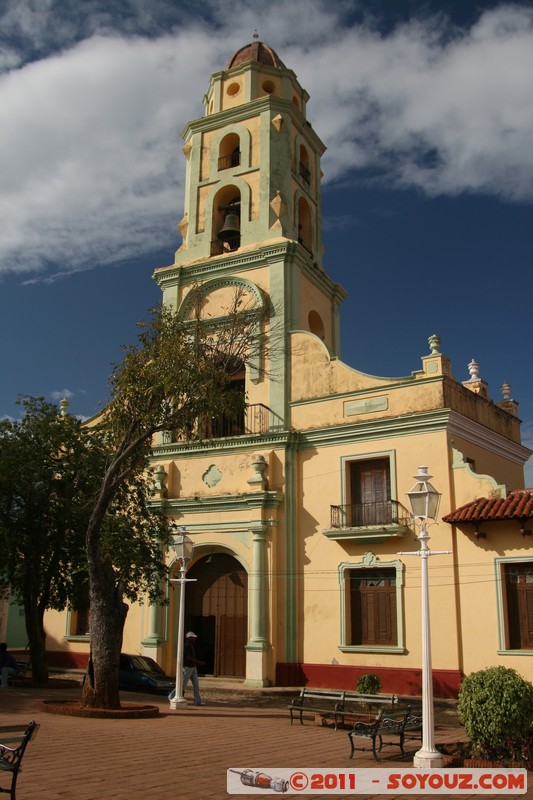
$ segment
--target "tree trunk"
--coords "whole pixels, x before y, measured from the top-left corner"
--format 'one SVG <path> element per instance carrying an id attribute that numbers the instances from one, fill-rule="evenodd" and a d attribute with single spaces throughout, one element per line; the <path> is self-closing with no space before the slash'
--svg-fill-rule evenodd
<path id="1" fill-rule="evenodd" d="M 119 658 L 122 647 L 123 633 L 128 607 L 122 600 L 122 591 L 115 584 L 115 575 L 110 563 L 89 564 L 90 584 L 90 633 L 91 647 L 90 660 L 82 691 L 82 705 L 94 708 L 120 709 L 119 676 Z"/>
<path id="2" fill-rule="evenodd" d="M 43 613 L 39 608 L 37 601 L 31 597 L 24 597 L 24 607 L 26 630 L 28 638 L 33 680 L 37 683 L 46 684 L 49 678 L 49 673 L 47 656 L 45 643 L 46 639 L 43 622 Z"/>

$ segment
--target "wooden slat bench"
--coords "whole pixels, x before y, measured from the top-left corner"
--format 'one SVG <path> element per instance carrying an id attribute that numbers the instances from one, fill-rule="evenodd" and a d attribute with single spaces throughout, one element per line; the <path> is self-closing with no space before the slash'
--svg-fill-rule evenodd
<path id="1" fill-rule="evenodd" d="M 334 722 L 336 729 L 340 727 L 350 727 L 363 715 L 375 715 L 381 707 L 390 707 L 395 705 L 398 701 L 398 697 L 393 694 L 363 694 L 355 692 L 345 692 L 342 708 L 338 708 L 335 713 Z"/>
<path id="2" fill-rule="evenodd" d="M 402 755 L 405 755 L 404 748 L 405 728 L 411 712 L 410 707 L 393 706 L 389 708 L 382 707 L 373 721 L 365 722 L 359 721 L 354 724 L 352 729 L 348 734 L 351 747 L 350 759 L 354 754 L 355 750 L 365 751 L 371 749 L 375 760 L 380 761 L 378 754 L 384 746 L 394 745 L 399 747 Z M 356 741 L 360 738 L 370 740 L 372 748 L 356 746 Z M 382 740 L 385 735 L 389 741 Z M 395 739 L 391 742 L 390 737 Z"/>
<path id="3" fill-rule="evenodd" d="M 299 719 L 301 724 L 303 724 L 303 713 L 307 712 L 327 718 L 335 719 L 335 714 L 338 710 L 342 710 L 343 706 L 345 691 L 331 691 L 319 689 L 303 688 L 298 696 L 293 699 L 289 705 L 291 725 L 295 716 Z"/>
<path id="4" fill-rule="evenodd" d="M 0 786 L 0 793 L 6 793 L 10 795 L 11 800 L 16 800 L 16 786 L 17 780 L 25 750 L 31 738 L 35 736 L 39 727 L 33 720 L 26 725 L 14 725 L 0 726 L 0 779 L 5 773 L 11 776 L 11 784 L 10 788 L 4 788 Z"/>

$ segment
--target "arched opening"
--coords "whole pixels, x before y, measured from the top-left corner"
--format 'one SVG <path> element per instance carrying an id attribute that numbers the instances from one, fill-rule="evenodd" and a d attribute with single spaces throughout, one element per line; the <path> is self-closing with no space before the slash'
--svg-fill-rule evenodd
<path id="1" fill-rule="evenodd" d="M 221 189 L 217 194 L 213 203 L 212 238 L 211 255 L 216 255 L 237 250 L 240 246 L 240 239 L 241 199 L 239 189 L 232 184 Z"/>
<path id="2" fill-rule="evenodd" d="M 300 145 L 299 158 L 299 174 L 300 176 L 309 187 L 311 183 L 310 161 L 308 152 L 304 145 Z"/>
<path id="3" fill-rule="evenodd" d="M 244 677 L 246 670 L 246 647 L 248 635 L 248 576 L 246 570 L 233 556 L 223 553 L 213 553 L 198 560 L 187 573 L 187 577 L 197 581 L 186 584 L 185 629 L 194 631 L 198 637 L 197 647 L 199 658 L 205 662 L 205 667 L 201 668 L 206 674 L 240 677 Z"/>
<path id="4" fill-rule="evenodd" d="M 325 336 L 325 331 L 324 324 L 320 315 L 314 310 L 310 310 L 308 317 L 308 322 L 310 331 L 318 337 L 324 342 Z"/>
<path id="5" fill-rule="evenodd" d="M 246 403 L 245 380 L 245 366 L 240 359 L 223 359 L 224 363 L 222 367 L 228 375 L 230 382 L 225 391 L 232 395 L 229 399 L 230 407 L 236 409 L 231 413 L 226 413 L 210 419 L 206 432 L 206 438 L 218 438 L 243 435 L 246 431 Z"/>
<path id="6" fill-rule="evenodd" d="M 219 149 L 218 168 L 219 171 L 234 167 L 239 165 L 241 156 L 240 149 L 240 137 L 235 133 L 230 133 L 221 140 Z"/>
<path id="7" fill-rule="evenodd" d="M 298 240 L 309 253 L 312 254 L 312 222 L 311 211 L 307 202 L 303 197 L 300 197 L 298 203 Z"/>

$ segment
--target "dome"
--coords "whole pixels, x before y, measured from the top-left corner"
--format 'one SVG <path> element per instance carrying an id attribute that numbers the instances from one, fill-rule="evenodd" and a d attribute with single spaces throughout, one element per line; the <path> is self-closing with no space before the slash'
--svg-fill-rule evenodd
<path id="1" fill-rule="evenodd" d="M 259 41 L 254 41 L 238 50 L 230 59 L 225 69 L 230 69 L 248 61 L 252 61 L 272 67 L 279 68 L 286 68 L 274 50 L 267 45 Z"/>

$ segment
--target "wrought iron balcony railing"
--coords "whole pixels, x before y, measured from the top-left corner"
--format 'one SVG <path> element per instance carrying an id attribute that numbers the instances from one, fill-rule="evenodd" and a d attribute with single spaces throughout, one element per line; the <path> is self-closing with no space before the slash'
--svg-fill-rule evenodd
<path id="1" fill-rule="evenodd" d="M 405 526 L 409 524 L 410 516 L 409 512 L 402 504 L 395 500 L 389 500 L 380 502 L 331 506 L 331 528 L 366 528 L 370 526 L 391 526 L 398 525 Z"/>
<path id="2" fill-rule="evenodd" d="M 309 185 L 310 185 L 311 181 L 311 173 L 309 169 L 301 162 L 299 162 L 299 174 L 304 181 Z"/>
<path id="3" fill-rule="evenodd" d="M 236 151 L 227 155 L 219 157 L 218 162 L 218 169 L 219 171 L 223 170 L 240 165 L 240 151 Z"/>
<path id="4" fill-rule="evenodd" d="M 253 404 L 246 407 L 242 414 L 236 415 L 231 417 L 224 415 L 212 418 L 205 423 L 204 436 L 209 439 L 251 434 L 259 435 L 268 432 L 270 425 L 270 410 L 264 404 Z"/>

